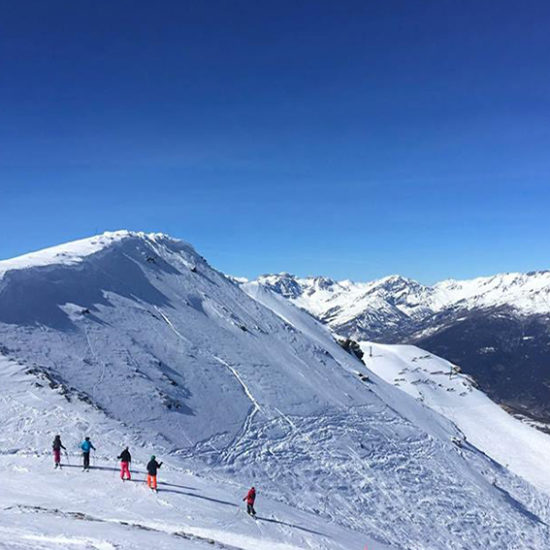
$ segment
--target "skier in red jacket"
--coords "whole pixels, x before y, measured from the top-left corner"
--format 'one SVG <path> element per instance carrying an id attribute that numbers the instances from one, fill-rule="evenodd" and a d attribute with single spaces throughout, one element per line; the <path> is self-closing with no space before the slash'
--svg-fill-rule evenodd
<path id="1" fill-rule="evenodd" d="M 254 508 L 254 504 L 256 496 L 256 492 L 254 487 L 252 487 L 248 492 L 246 496 L 242 500 L 247 502 L 247 513 L 252 516 L 254 517 L 256 516 L 256 512 Z"/>

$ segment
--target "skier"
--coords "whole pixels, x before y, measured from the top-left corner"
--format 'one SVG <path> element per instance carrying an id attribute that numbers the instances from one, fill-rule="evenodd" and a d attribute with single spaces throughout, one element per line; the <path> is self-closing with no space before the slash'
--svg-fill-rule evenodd
<path id="1" fill-rule="evenodd" d="M 53 449 L 55 469 L 60 468 L 61 468 L 61 449 L 66 450 L 61 441 L 60 435 L 56 435 L 54 439 L 52 447 Z"/>
<path id="2" fill-rule="evenodd" d="M 96 450 L 91 441 L 89 437 L 87 436 L 80 446 L 83 452 L 83 471 L 89 471 L 90 467 L 90 450 Z"/>
<path id="3" fill-rule="evenodd" d="M 151 459 L 147 465 L 147 473 L 148 471 L 147 480 L 147 486 L 156 492 L 158 492 L 157 487 L 157 469 L 162 466 L 163 462 L 156 462 L 156 456 L 152 454 Z"/>
<path id="4" fill-rule="evenodd" d="M 120 464 L 121 468 L 120 476 L 123 481 L 126 479 L 131 480 L 131 475 L 129 470 L 129 466 L 131 462 L 131 455 L 128 447 L 126 447 L 117 458 L 121 460 Z"/>
<path id="5" fill-rule="evenodd" d="M 247 502 L 247 513 L 253 517 L 255 518 L 256 516 L 256 512 L 254 508 L 254 504 L 256 496 L 256 492 L 254 487 L 252 487 L 248 492 L 246 496 L 242 500 Z"/>

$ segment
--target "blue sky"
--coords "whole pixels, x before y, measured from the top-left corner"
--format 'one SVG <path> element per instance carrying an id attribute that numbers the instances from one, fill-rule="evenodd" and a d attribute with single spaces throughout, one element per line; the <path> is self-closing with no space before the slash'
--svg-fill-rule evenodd
<path id="1" fill-rule="evenodd" d="M 397 272 L 429 283 L 447 277 L 461 278 L 504 271 L 550 268 L 550 37 L 550 3 L 544 1 L 324 2 L 246 2 L 34 1 L 5 3 L 0 24 L 0 259 L 103 231 L 122 228 L 166 232 L 189 241 L 220 270 L 245 276 L 281 271 L 365 280 Z"/>

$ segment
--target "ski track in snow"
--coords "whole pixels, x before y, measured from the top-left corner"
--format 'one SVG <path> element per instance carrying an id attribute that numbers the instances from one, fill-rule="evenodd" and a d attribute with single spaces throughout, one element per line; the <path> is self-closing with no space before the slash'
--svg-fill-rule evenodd
<path id="1" fill-rule="evenodd" d="M 94 348 L 92 345 L 86 326 L 83 327 L 83 328 L 87 343 L 89 349 L 92 356 L 101 367 L 101 371 L 99 375 L 97 380 L 92 389 L 92 399 L 95 403 L 96 391 L 97 389 L 104 379 L 105 377 L 105 373 L 106 367 L 105 363 L 101 360 L 95 352 Z"/>
<path id="2" fill-rule="evenodd" d="M 243 380 L 235 368 L 222 359 L 214 355 L 213 357 L 219 362 L 227 368 L 235 377 L 244 390 L 244 392 L 253 404 L 255 411 L 259 411 L 263 412 L 262 408 L 252 394 L 252 393 Z"/>
<path id="3" fill-rule="evenodd" d="M 157 306 L 155 306 L 155 310 L 159 313 L 164 320 L 171 329 L 178 337 L 179 338 L 186 343 L 190 343 L 190 341 L 177 330 L 174 325 L 165 313 Z"/>

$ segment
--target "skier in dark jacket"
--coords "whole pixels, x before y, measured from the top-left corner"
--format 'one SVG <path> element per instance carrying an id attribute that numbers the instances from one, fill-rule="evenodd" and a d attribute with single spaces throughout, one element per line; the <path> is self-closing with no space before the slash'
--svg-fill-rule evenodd
<path id="1" fill-rule="evenodd" d="M 147 473 L 148 471 L 147 479 L 147 483 L 148 487 L 157 492 L 157 470 L 162 466 L 163 462 L 156 462 L 156 456 L 152 455 L 150 460 L 147 465 Z"/>
<path id="2" fill-rule="evenodd" d="M 60 435 L 56 435 L 54 439 L 52 447 L 53 449 L 55 469 L 60 468 L 61 468 L 61 449 L 66 450 L 61 441 Z"/>
<path id="3" fill-rule="evenodd" d="M 246 496 L 242 500 L 247 502 L 247 513 L 252 516 L 254 517 L 256 516 L 256 512 L 254 508 L 254 504 L 256 496 L 256 492 L 254 487 L 252 487 L 248 492 Z"/>
<path id="4" fill-rule="evenodd" d="M 125 481 L 125 478 L 129 480 L 131 479 L 131 475 L 129 470 L 129 466 L 131 462 L 131 455 L 127 446 L 117 458 L 121 460 L 120 464 L 121 468 L 120 476 L 123 481 Z"/>
<path id="5" fill-rule="evenodd" d="M 82 449 L 83 459 L 83 471 L 89 471 L 90 467 L 90 452 L 93 448 L 94 452 L 96 450 L 91 441 L 89 437 L 85 437 L 85 440 L 81 443 L 80 448 Z"/>

